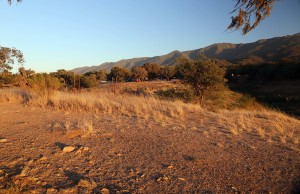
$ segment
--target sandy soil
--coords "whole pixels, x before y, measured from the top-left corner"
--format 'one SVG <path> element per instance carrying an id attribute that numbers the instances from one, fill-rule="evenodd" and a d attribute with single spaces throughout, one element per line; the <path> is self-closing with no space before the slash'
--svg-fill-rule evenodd
<path id="1" fill-rule="evenodd" d="M 276 141 L 269 142 L 261 138 L 257 134 L 244 132 L 234 135 L 226 128 L 218 127 L 214 114 L 201 115 L 201 113 L 188 116 L 184 119 L 170 119 L 166 121 L 158 121 L 118 115 L 94 115 L 86 113 L 59 112 L 31 107 L 25 107 L 19 104 L 0 104 L 0 162 L 0 193 L 103 193 L 296 193 L 300 191 L 300 155 L 298 151 L 290 148 L 287 143 Z M 78 133 L 80 126 L 88 126 L 88 123 L 92 123 L 92 133 Z M 64 152 L 65 146 L 71 146 L 76 149 L 70 152 Z"/>

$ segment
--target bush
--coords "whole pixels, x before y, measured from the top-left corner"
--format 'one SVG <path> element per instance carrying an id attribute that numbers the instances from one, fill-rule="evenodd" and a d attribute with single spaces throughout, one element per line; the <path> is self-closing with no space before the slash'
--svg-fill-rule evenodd
<path id="1" fill-rule="evenodd" d="M 188 88 L 169 88 L 171 89 L 159 90 L 154 93 L 161 98 L 171 100 L 181 100 L 185 102 L 195 102 L 196 100 L 193 90 L 192 90 Z"/>

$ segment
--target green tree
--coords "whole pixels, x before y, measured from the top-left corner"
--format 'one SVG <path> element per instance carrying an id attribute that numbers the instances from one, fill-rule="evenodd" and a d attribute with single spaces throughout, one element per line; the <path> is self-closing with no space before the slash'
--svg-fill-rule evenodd
<path id="1" fill-rule="evenodd" d="M 26 70 L 24 67 L 20 67 L 18 70 L 20 75 L 23 77 L 27 78 L 28 77 L 33 76 L 31 75 L 35 74 L 35 71 L 30 69 Z"/>
<path id="2" fill-rule="evenodd" d="M 246 34 L 255 28 L 265 17 L 269 16 L 274 4 L 280 0 L 237 0 L 237 2 L 235 6 L 235 9 L 230 13 L 234 13 L 238 12 L 238 14 L 237 15 L 232 17 L 232 21 L 228 28 L 230 30 L 235 29 L 237 30 L 241 28 L 244 36 Z M 253 18 L 255 19 L 252 23 L 251 19 Z"/>
<path id="3" fill-rule="evenodd" d="M 132 69 L 132 78 L 134 79 L 138 79 L 142 81 L 143 81 L 148 77 L 148 73 L 143 67 L 137 66 L 133 68 Z"/>
<path id="4" fill-rule="evenodd" d="M 106 81 L 107 79 L 107 75 L 105 71 L 103 70 L 97 70 L 99 71 L 95 71 L 96 79 L 100 81 Z"/>
<path id="5" fill-rule="evenodd" d="M 16 63 L 23 64 L 24 62 L 23 54 L 21 51 L 14 48 L 0 47 L 0 73 L 5 71 L 5 70 L 9 71 L 12 69 L 12 65 Z"/>
<path id="6" fill-rule="evenodd" d="M 175 74 L 175 67 L 173 66 L 165 66 L 167 67 L 163 67 L 161 70 L 161 75 L 164 77 L 169 81 L 171 77 L 173 77 Z"/>
<path id="7" fill-rule="evenodd" d="M 155 63 L 147 63 L 143 65 L 144 69 L 146 70 L 148 74 L 148 78 L 151 80 L 155 79 L 159 77 L 161 72 L 161 66 L 160 66 Z"/>
<path id="8" fill-rule="evenodd" d="M 195 95 L 199 96 L 200 100 L 200 104 L 203 104 L 204 96 L 206 91 L 210 89 L 226 83 L 226 79 L 224 78 L 225 74 L 225 69 L 218 66 L 215 62 L 211 60 L 202 61 L 198 60 L 200 61 L 188 62 L 179 65 L 183 75 L 183 80 L 184 82 L 192 87 L 195 93 Z"/>
<path id="9" fill-rule="evenodd" d="M 118 67 L 114 67 L 111 69 L 111 73 L 110 73 L 113 80 L 114 81 L 119 82 L 123 82 L 130 78 L 130 74 L 129 70 L 124 68 Z"/>
<path id="10" fill-rule="evenodd" d="M 80 83 L 81 87 L 86 88 L 94 87 L 98 85 L 99 82 L 97 80 L 96 74 L 89 74 L 91 75 L 86 75 L 81 77 L 80 79 Z"/>
<path id="11" fill-rule="evenodd" d="M 75 74 L 73 72 L 67 71 L 63 69 L 60 69 L 55 72 L 51 73 L 52 76 L 53 74 L 53 76 L 58 78 L 61 82 L 62 83 L 66 86 L 64 87 L 70 87 L 74 86 L 74 84 Z"/>
<path id="12" fill-rule="evenodd" d="M 57 77 L 52 76 L 51 74 L 43 73 L 36 73 L 27 78 L 28 86 L 38 92 L 45 92 L 48 90 L 56 90 L 60 88 L 62 88 L 62 84 Z"/>

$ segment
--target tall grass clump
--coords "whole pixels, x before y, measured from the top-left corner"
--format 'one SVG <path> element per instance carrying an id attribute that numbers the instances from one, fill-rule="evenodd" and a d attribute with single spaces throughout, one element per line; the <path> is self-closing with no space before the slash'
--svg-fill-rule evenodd
<path id="1" fill-rule="evenodd" d="M 188 112 L 200 111 L 200 107 L 197 105 L 187 104 L 181 101 L 166 101 L 158 99 L 154 97 L 148 96 L 137 96 L 125 94 L 120 94 L 116 95 L 111 92 L 84 91 L 75 93 L 56 91 L 57 92 L 50 93 L 46 95 L 34 95 L 30 104 L 35 105 L 42 107 L 49 107 L 55 110 L 70 111 L 81 111 L 97 113 L 112 114 L 119 114 L 129 116 L 133 116 L 147 119 L 148 118 L 153 118 L 158 119 L 162 117 L 172 117 L 179 118 L 183 117 Z"/>
<path id="2" fill-rule="evenodd" d="M 4 89 L 0 89 L 0 103 L 16 102 L 20 102 L 25 104 L 29 102 L 30 101 L 32 97 L 31 94 L 27 91 L 17 88 L 8 88 Z"/>

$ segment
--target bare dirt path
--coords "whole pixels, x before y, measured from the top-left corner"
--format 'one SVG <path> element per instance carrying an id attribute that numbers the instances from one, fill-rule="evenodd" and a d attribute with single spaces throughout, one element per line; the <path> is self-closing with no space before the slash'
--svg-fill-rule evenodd
<path id="1" fill-rule="evenodd" d="M 291 149 L 285 144 L 279 141 L 269 142 L 252 133 L 241 133 L 233 136 L 229 129 L 219 127 L 213 114 L 193 115 L 184 119 L 171 119 L 167 121 L 156 121 L 149 119 L 116 115 L 94 115 L 86 113 L 66 113 L 8 103 L 0 105 L 0 142 L 0 175 L 0 193 L 17 193 L 22 192 L 29 193 L 34 191 L 38 193 L 295 193 L 299 192 L 300 162 L 300 156 L 298 151 Z M 67 152 L 63 149 L 70 145 L 73 151 Z M 77 133 L 80 128 L 85 128 L 85 133 Z"/>

